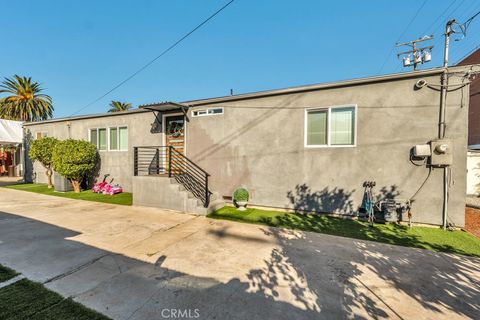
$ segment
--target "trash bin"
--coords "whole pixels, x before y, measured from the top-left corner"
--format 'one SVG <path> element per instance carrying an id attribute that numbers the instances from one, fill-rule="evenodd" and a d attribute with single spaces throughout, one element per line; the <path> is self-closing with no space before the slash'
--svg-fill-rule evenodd
<path id="1" fill-rule="evenodd" d="M 13 177 L 17 176 L 15 174 L 15 166 L 11 165 L 9 165 L 8 168 L 8 177 Z"/>

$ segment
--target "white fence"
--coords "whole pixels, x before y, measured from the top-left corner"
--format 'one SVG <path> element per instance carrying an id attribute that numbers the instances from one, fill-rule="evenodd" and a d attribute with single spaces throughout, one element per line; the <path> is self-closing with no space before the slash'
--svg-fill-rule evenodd
<path id="1" fill-rule="evenodd" d="M 469 151 L 467 154 L 467 195 L 480 195 L 480 151 Z"/>

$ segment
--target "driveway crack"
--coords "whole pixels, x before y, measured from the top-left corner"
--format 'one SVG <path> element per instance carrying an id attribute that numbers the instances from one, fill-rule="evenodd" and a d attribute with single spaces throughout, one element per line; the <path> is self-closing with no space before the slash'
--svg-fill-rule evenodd
<path id="1" fill-rule="evenodd" d="M 70 275 L 83 269 L 89 266 L 103 258 L 109 255 L 111 255 L 111 253 L 106 253 L 102 255 L 83 264 L 75 268 L 53 277 L 43 282 L 43 284 L 47 284 L 51 282 L 55 281 Z"/>

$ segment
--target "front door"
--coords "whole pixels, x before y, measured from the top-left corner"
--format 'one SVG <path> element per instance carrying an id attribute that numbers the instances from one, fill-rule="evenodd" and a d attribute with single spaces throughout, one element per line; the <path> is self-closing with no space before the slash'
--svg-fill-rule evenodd
<path id="1" fill-rule="evenodd" d="M 185 135 L 184 116 L 182 115 L 177 115 L 173 116 L 165 116 L 165 142 L 167 147 L 173 146 L 175 150 L 183 154 L 184 154 L 185 139 Z"/>
<path id="2" fill-rule="evenodd" d="M 185 130 L 184 115 L 175 115 L 173 116 L 165 116 L 165 145 L 167 146 L 166 163 L 166 167 L 168 172 L 170 170 L 169 165 L 172 164 L 171 172 L 175 174 L 176 173 L 181 173 L 183 170 L 183 160 L 181 156 L 172 151 L 172 159 L 170 160 L 170 156 L 169 147 L 173 147 L 177 151 L 180 153 L 185 154 Z"/>

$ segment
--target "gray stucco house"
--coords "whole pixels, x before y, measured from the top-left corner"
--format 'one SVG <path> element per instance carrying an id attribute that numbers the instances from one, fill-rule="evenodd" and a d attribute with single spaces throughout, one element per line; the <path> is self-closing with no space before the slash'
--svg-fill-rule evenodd
<path id="1" fill-rule="evenodd" d="M 438 166 L 430 166 L 428 158 L 412 154 L 414 146 L 428 144 L 438 138 L 440 106 L 440 83 L 442 74 L 447 71 L 449 80 L 446 113 L 446 135 L 450 157 L 448 171 L 448 221 L 463 227 L 465 201 L 469 74 L 477 65 L 443 69 L 435 69 L 306 86 L 175 103 L 168 102 L 145 105 L 131 111 L 72 117 L 25 124 L 26 135 L 34 139 L 46 135 L 61 139 L 72 138 L 88 140 L 97 145 L 101 159 L 100 179 L 107 172 L 128 191 L 133 192 L 134 204 L 203 213 L 229 200 L 236 186 L 245 186 L 251 193 L 251 205 L 346 215 L 355 215 L 362 201 L 364 180 L 376 180 L 375 190 L 380 197 L 406 201 L 412 198 L 412 221 L 437 225 L 442 224 L 444 169 Z M 35 164 L 27 168 L 27 178 L 45 182 L 44 169 Z"/>

